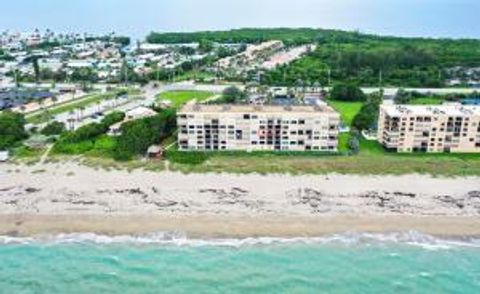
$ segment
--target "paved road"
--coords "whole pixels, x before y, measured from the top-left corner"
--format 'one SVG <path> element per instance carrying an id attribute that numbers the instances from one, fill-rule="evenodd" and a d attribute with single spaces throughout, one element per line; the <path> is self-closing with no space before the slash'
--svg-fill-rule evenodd
<path id="1" fill-rule="evenodd" d="M 164 85 L 159 85 L 159 91 L 181 90 L 189 90 L 208 91 L 213 92 L 218 94 L 231 85 L 208 85 L 196 84 L 192 82 L 183 82 L 181 83 L 170 84 Z M 409 91 L 415 91 L 424 94 L 443 94 L 460 93 L 467 94 L 476 92 L 480 92 L 480 88 L 403 88 L 404 90 Z M 385 95 L 395 95 L 400 88 L 396 87 L 390 87 L 386 88 L 383 88 Z M 374 87 L 363 87 L 362 89 L 366 94 L 377 92 L 382 88 Z M 237 84 L 235 85 L 241 89 L 245 87 Z M 326 86 L 325 90 L 330 90 L 330 88 Z"/>
<path id="2" fill-rule="evenodd" d="M 90 117 L 97 112 L 102 112 L 107 114 L 113 111 L 121 111 L 125 112 L 140 106 L 149 106 L 156 102 L 156 96 L 160 93 L 171 91 L 185 90 L 198 91 L 207 91 L 215 93 L 217 95 L 221 94 L 225 89 L 232 85 L 212 85 L 196 84 L 193 82 L 188 81 L 170 84 L 160 84 L 155 87 L 153 83 L 149 84 L 142 89 L 141 99 L 129 101 L 120 101 L 108 100 L 98 104 L 92 105 L 88 107 L 82 112 L 81 116 L 77 113 L 73 115 L 69 113 L 57 114 L 56 119 L 63 122 L 68 126 L 67 122 L 73 118 L 80 118 L 80 121 L 76 121 L 74 124 L 75 129 L 89 123 L 98 121 Z M 480 91 L 480 89 L 468 88 L 443 88 L 439 89 L 425 88 L 405 88 L 406 91 L 416 91 L 425 94 L 437 94 L 460 93 L 472 93 L 476 91 Z M 385 95 L 394 95 L 398 92 L 399 88 L 383 88 Z M 369 87 L 361 89 L 367 94 L 379 91 L 380 88 Z M 241 85 L 236 84 L 241 90 L 245 87 Z M 98 85 L 98 90 L 102 87 Z M 329 88 L 324 89 L 329 90 Z"/>

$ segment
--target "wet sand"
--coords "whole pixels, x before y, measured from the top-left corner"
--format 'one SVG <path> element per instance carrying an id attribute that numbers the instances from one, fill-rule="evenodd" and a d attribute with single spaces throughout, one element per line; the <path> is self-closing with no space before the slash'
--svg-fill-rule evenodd
<path id="1" fill-rule="evenodd" d="M 190 238 L 238 238 L 261 237 L 283 237 L 287 238 L 304 237 L 314 237 L 349 232 L 385 233 L 415 231 L 439 237 L 480 237 L 480 219 L 468 217 L 423 217 L 401 216 L 375 217 L 343 216 L 319 217 L 205 217 L 198 216 L 180 217 L 150 216 L 62 216 L 18 215 L 0 215 L 0 235 L 21 236 L 51 235 L 75 233 L 93 233 L 112 236 L 123 235 L 144 235 L 157 232 L 183 232 Z"/>

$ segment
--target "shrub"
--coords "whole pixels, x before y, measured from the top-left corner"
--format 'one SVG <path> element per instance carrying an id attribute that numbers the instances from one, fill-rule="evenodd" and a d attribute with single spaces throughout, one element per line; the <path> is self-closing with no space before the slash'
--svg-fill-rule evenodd
<path id="1" fill-rule="evenodd" d="M 221 99 L 223 103 L 230 103 L 230 104 L 244 101 L 246 98 L 246 94 L 238 88 L 234 86 L 232 86 L 227 88 L 223 91 L 222 98 L 223 99 Z"/>
<path id="2" fill-rule="evenodd" d="M 366 96 L 363 92 L 356 84 L 350 83 L 337 83 L 332 89 L 330 95 L 332 100 L 347 101 L 365 101 L 366 97 Z"/>
<path id="3" fill-rule="evenodd" d="M 0 150 L 10 148 L 20 141 L 28 137 L 25 131 L 25 126 L 26 122 L 23 115 L 9 111 L 4 111 L 6 112 L 0 113 Z"/>
<path id="4" fill-rule="evenodd" d="M 352 135 L 351 135 L 348 142 L 348 147 L 351 153 L 351 154 L 355 155 L 359 153 L 360 151 L 360 145 L 359 140 L 356 136 Z"/>
<path id="5" fill-rule="evenodd" d="M 64 132 L 65 132 L 65 124 L 61 122 L 54 121 L 46 126 L 41 130 L 41 134 L 48 136 L 58 135 Z"/>
<path id="6" fill-rule="evenodd" d="M 65 133 L 60 140 L 66 143 L 78 143 L 84 141 L 93 139 L 105 133 L 109 128 L 100 123 L 91 123 L 81 127 L 75 131 Z"/>
<path id="7" fill-rule="evenodd" d="M 208 153 L 202 152 L 186 152 L 175 150 L 170 150 L 172 151 L 167 151 L 166 156 L 166 158 L 170 161 L 174 163 L 193 165 L 196 165 L 201 164 L 206 161 L 209 157 Z"/>
<path id="8" fill-rule="evenodd" d="M 367 100 L 353 120 L 352 125 L 359 131 L 375 128 L 378 120 L 379 107 L 383 99 L 383 94 L 373 94 L 369 96 Z"/>
<path id="9" fill-rule="evenodd" d="M 54 151 L 58 153 L 73 155 L 77 155 L 82 154 L 89 151 L 93 148 L 94 144 L 94 141 L 89 140 L 76 143 L 67 142 L 62 140 L 60 140 L 55 144 L 54 149 Z"/>
<path id="10" fill-rule="evenodd" d="M 124 120 L 125 118 L 125 113 L 121 112 L 112 112 L 104 117 L 101 122 L 101 124 L 102 124 L 108 128 L 109 127 Z"/>
<path id="11" fill-rule="evenodd" d="M 129 122 L 122 125 L 121 132 L 122 133 L 118 138 L 118 144 L 115 152 L 119 154 L 117 157 L 130 157 L 137 154 L 140 155 L 145 153 L 150 145 L 158 143 L 170 136 L 174 132 L 176 125 L 176 112 L 172 109 L 167 109 L 153 117 L 143 119 Z"/>
<path id="12" fill-rule="evenodd" d="M 92 140 L 103 134 L 107 132 L 110 126 L 116 123 L 123 121 L 125 114 L 121 112 L 114 112 L 104 117 L 100 123 L 91 123 L 83 126 L 76 130 L 77 131 L 65 133 L 61 140 L 70 143 L 78 143 L 82 141 L 88 140 Z"/>

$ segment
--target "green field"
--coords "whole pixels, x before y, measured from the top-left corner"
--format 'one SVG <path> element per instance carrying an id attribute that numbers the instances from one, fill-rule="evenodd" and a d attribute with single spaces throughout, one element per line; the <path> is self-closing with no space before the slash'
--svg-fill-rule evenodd
<path id="1" fill-rule="evenodd" d="M 270 173 L 293 174 L 326 174 L 333 173 L 348 174 L 371 175 L 429 174 L 435 176 L 480 176 L 480 154 L 400 154 L 387 152 L 377 141 L 360 140 L 360 151 L 358 155 L 347 155 L 349 134 L 340 134 L 339 141 L 339 153 L 291 152 L 284 153 L 280 152 L 180 152 L 174 149 L 167 151 L 167 158 L 170 163 L 167 169 L 188 173 L 222 172 L 237 173 L 255 173 L 266 174 Z M 104 136 L 95 141 L 88 142 L 89 146 L 73 146 L 79 150 L 88 147 L 89 152 L 84 153 L 84 162 L 94 166 L 101 166 L 111 168 L 120 168 L 124 167 L 130 169 L 140 168 L 152 170 L 163 170 L 166 162 L 158 161 L 144 161 L 136 159 L 123 163 L 111 160 L 111 153 L 116 145 L 112 138 Z M 175 108 L 194 98 L 205 100 L 214 94 L 203 92 L 181 92 L 164 92 L 158 99 L 170 99 Z M 340 111 L 346 123 L 350 124 L 363 103 L 354 103 L 330 101 L 333 107 Z M 175 141 L 173 136 L 164 142 L 166 146 Z"/>
<path id="2" fill-rule="evenodd" d="M 184 73 L 174 78 L 176 82 L 190 80 L 206 80 L 215 78 L 215 75 L 211 73 L 203 71 L 193 71 L 193 70 Z"/>
<path id="3" fill-rule="evenodd" d="M 341 133 L 340 135 L 339 133 L 338 144 L 339 144 L 338 147 L 339 152 L 348 152 L 349 150 L 348 143 L 350 138 L 350 134 L 348 133 Z"/>
<path id="4" fill-rule="evenodd" d="M 162 100 L 168 100 L 172 102 L 172 107 L 177 108 L 194 99 L 195 99 L 199 102 L 203 101 L 214 96 L 214 93 L 210 92 L 200 91 L 171 91 L 169 92 L 162 93 L 157 96 L 157 101 Z"/>
<path id="5" fill-rule="evenodd" d="M 355 117 L 362 107 L 363 103 L 361 102 L 345 102 L 341 101 L 329 100 L 328 102 L 330 106 L 331 106 L 341 114 L 341 119 L 342 117 L 343 122 L 349 126 L 351 126 L 353 121 Z"/>
<path id="6" fill-rule="evenodd" d="M 325 174 L 331 173 L 372 175 L 397 174 L 409 174 L 413 173 L 426 174 L 437 176 L 453 176 L 480 175 L 480 154 L 405 154 L 389 153 L 376 141 L 360 140 L 360 154 L 350 156 L 344 155 L 348 150 L 348 144 L 349 134 L 341 134 L 339 138 L 339 154 L 311 153 L 292 153 L 256 152 L 252 153 L 242 152 L 221 152 L 176 154 L 171 159 L 170 169 L 185 172 L 220 172 L 243 173 L 256 173 Z M 349 125 L 362 106 L 362 102 L 350 102 L 328 101 L 332 106 L 340 112 L 344 121 Z"/>
<path id="7" fill-rule="evenodd" d="M 248 173 L 254 173 L 267 174 L 271 173 L 290 174 L 327 174 L 332 173 L 370 175 L 397 175 L 417 173 L 422 174 L 429 174 L 435 176 L 480 176 L 480 155 L 476 154 L 404 154 L 388 153 L 376 142 L 361 140 L 361 153 L 355 156 L 316 154 L 312 153 L 294 154 L 289 153 L 285 154 L 272 152 L 262 153 L 231 152 L 225 153 L 220 152 L 204 153 L 189 153 L 185 156 L 189 156 L 192 163 L 187 163 L 181 160 L 171 162 L 170 169 L 188 173 L 192 172 L 199 173 L 211 172 Z"/>
<path id="8" fill-rule="evenodd" d="M 437 97 L 433 96 L 431 97 L 427 97 L 413 98 L 409 104 L 414 105 L 440 105 L 444 103 L 445 101 L 446 100 L 441 97 Z"/>

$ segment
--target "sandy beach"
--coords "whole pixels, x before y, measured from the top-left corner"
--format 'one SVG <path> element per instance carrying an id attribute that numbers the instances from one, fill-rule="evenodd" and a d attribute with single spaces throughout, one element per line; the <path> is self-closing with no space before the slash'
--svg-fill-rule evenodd
<path id="1" fill-rule="evenodd" d="M 204 174 L 185 174 L 169 172 L 98 170 L 71 163 L 58 163 L 32 166 L 0 165 L 0 235 L 32 235 L 58 233 L 91 232 L 111 235 L 126 234 L 143 234 L 162 231 L 181 231 L 190 236 L 205 237 L 252 237 L 256 236 L 295 237 L 315 236 L 346 232 L 389 232 L 413 230 L 433 235 L 450 236 L 480 236 L 480 178 L 474 177 L 456 178 L 434 178 L 424 175 L 386 176 L 328 175 L 319 176 Z"/>

